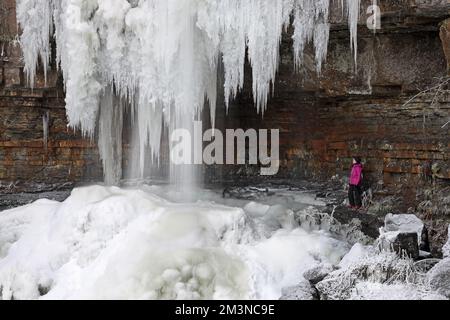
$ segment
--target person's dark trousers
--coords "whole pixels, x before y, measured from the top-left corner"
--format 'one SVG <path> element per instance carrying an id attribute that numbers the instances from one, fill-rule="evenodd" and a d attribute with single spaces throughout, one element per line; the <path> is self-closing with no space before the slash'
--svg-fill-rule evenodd
<path id="1" fill-rule="evenodd" d="M 348 194 L 349 198 L 349 202 L 351 206 L 361 207 L 362 206 L 361 195 L 361 189 L 359 186 L 351 185 L 350 185 Z"/>

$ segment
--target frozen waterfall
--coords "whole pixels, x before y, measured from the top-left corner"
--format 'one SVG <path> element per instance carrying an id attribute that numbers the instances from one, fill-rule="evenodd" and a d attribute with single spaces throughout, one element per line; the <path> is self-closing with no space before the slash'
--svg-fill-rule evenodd
<path id="1" fill-rule="evenodd" d="M 63 74 L 65 81 L 67 115 L 70 127 L 81 129 L 85 136 L 93 138 L 99 123 L 99 144 L 107 183 L 116 183 L 121 176 L 121 159 L 111 158 L 122 154 L 122 150 L 110 150 L 120 148 L 120 141 L 110 141 L 121 138 L 123 110 L 128 105 L 132 110 L 132 126 L 138 131 L 132 135 L 138 139 L 140 171 L 142 175 L 146 159 L 158 160 L 163 129 L 167 127 L 169 134 L 176 128 L 191 129 L 192 121 L 199 118 L 206 100 L 209 104 L 213 127 L 216 107 L 218 65 L 223 63 L 225 103 L 227 107 L 229 103 L 243 87 L 246 56 L 252 66 L 253 96 L 258 112 L 264 113 L 277 71 L 279 59 L 279 47 L 283 31 L 292 23 L 295 30 L 293 36 L 296 67 L 301 67 L 303 52 L 307 43 L 313 43 L 318 73 L 326 57 L 329 37 L 330 0 L 17 0 L 17 17 L 23 31 L 20 38 L 24 54 L 25 70 L 32 87 L 39 59 L 47 72 L 51 58 L 51 40 L 55 38 L 57 63 Z M 340 2 L 340 8 L 345 5 L 351 31 L 352 47 L 356 54 L 357 25 L 361 0 L 334 0 Z M 189 180 L 192 174 L 184 172 L 172 174 L 175 180 Z M 147 147 L 151 150 L 151 157 L 144 157 Z"/>

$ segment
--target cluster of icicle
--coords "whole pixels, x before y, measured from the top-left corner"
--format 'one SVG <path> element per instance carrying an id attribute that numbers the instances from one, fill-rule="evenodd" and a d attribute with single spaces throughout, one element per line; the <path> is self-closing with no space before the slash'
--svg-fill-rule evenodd
<path id="1" fill-rule="evenodd" d="M 121 145 L 111 140 L 121 137 L 121 129 L 116 127 L 121 120 L 124 106 L 130 106 L 138 132 L 141 155 L 140 166 L 144 166 L 144 148 L 150 147 L 153 160 L 158 158 L 163 127 L 170 129 L 186 126 L 201 113 L 205 100 L 209 102 L 212 124 L 214 125 L 217 89 L 217 70 L 219 63 L 223 64 L 226 107 L 244 85 L 244 66 L 247 56 L 252 68 L 253 90 L 254 101 L 259 112 L 264 112 L 278 66 L 279 58 L 279 47 L 283 30 L 292 23 L 295 30 L 293 36 L 296 67 L 301 66 L 305 47 L 309 42 L 314 45 L 318 73 L 326 57 L 329 34 L 329 21 L 330 0 L 17 0 L 17 16 L 23 32 L 20 38 L 24 54 L 25 69 L 29 82 L 33 85 L 39 59 L 46 72 L 51 58 L 51 39 L 56 42 L 56 61 L 63 74 L 65 82 L 67 115 L 70 127 L 81 129 L 84 135 L 92 137 L 99 122 L 100 151 L 106 171 L 120 170 L 110 157 L 119 152 L 108 149 L 111 144 Z M 356 52 L 356 32 L 361 0 L 336 0 L 347 9 L 353 47 Z M 110 129 L 117 130 L 111 135 Z"/>

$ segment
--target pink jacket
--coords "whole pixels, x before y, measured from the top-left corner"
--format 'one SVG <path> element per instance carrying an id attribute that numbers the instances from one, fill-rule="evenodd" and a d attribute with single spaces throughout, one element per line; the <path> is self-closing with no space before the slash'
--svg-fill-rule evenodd
<path id="1" fill-rule="evenodd" d="M 349 180 L 350 185 L 354 185 L 356 186 L 360 184 L 361 180 L 361 176 L 363 168 L 362 164 L 356 163 L 357 164 L 353 164 L 351 171 L 350 178 L 350 182 Z"/>

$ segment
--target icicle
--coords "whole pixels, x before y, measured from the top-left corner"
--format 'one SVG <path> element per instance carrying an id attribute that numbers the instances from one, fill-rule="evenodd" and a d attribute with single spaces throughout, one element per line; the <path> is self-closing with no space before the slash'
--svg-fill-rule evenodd
<path id="1" fill-rule="evenodd" d="M 298 0 L 294 9 L 294 25 L 295 31 L 293 36 L 294 44 L 294 58 L 295 66 L 297 69 L 301 67 L 303 63 L 303 55 L 306 45 L 314 39 L 315 56 L 317 65 L 317 72 L 321 73 L 322 63 L 326 60 L 329 36 L 329 0 L 306 0 L 302 1 Z"/>
<path id="2" fill-rule="evenodd" d="M 43 119 L 43 140 L 44 150 L 47 151 L 48 147 L 49 130 L 49 126 L 50 114 L 48 110 L 44 112 Z"/>
<path id="3" fill-rule="evenodd" d="M 355 65 L 356 69 L 357 59 L 358 44 L 357 37 L 358 29 L 358 25 L 360 14 L 360 8 L 361 0 L 347 0 L 347 4 L 348 20 L 350 32 L 351 44 L 351 49 L 354 55 Z"/>
<path id="4" fill-rule="evenodd" d="M 43 66 L 46 83 L 48 68 L 51 56 L 50 41 L 50 36 L 53 32 L 52 25 L 52 16 L 53 0 L 17 0 L 16 5 L 17 19 L 22 27 L 22 32 L 20 39 L 23 51 L 23 56 L 25 65 L 24 70 L 27 76 L 29 85 L 33 88 L 35 83 L 35 79 L 38 62 L 39 57 Z"/>

